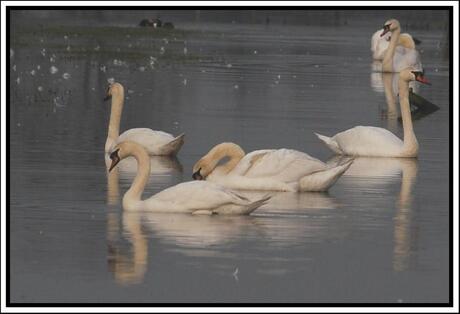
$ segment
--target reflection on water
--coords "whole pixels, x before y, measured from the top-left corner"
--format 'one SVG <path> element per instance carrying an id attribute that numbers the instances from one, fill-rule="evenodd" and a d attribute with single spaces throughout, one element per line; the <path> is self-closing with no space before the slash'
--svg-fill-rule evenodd
<path id="1" fill-rule="evenodd" d="M 402 158 L 360 157 L 355 159 L 354 162 L 344 175 L 347 179 L 347 184 L 354 186 L 362 186 L 363 184 L 368 188 L 389 184 L 396 181 L 401 181 L 400 188 L 396 204 L 396 213 L 393 219 L 394 223 L 394 238 L 393 261 L 393 267 L 395 271 L 402 271 L 407 269 L 412 252 L 413 244 L 411 225 L 412 216 L 414 215 L 412 208 L 412 193 L 416 180 L 418 168 L 418 161 L 414 158 Z M 327 161 L 333 163 L 339 162 L 342 157 L 336 156 Z"/>

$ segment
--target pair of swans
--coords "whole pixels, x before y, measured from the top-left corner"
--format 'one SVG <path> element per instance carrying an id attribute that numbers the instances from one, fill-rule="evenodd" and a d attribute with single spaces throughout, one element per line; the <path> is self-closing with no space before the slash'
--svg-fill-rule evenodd
<path id="1" fill-rule="evenodd" d="M 371 45 L 371 49 L 373 52 L 373 59 L 382 61 L 381 67 L 381 71 L 386 72 L 399 72 L 406 68 L 411 67 L 418 71 L 422 71 L 422 65 L 420 59 L 419 54 L 415 48 L 415 43 L 412 37 L 408 33 L 401 34 L 401 30 L 399 20 L 393 19 L 385 23 L 382 31 L 378 31 L 372 36 Z"/>

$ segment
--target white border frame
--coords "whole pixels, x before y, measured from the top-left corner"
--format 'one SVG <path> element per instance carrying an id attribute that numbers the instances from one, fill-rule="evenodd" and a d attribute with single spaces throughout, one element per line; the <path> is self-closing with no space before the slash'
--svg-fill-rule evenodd
<path id="1" fill-rule="evenodd" d="M 459 241 L 459 203 L 458 192 L 459 156 L 458 152 L 459 134 L 459 92 L 459 3 L 455 1 L 331 1 L 324 2 L 320 1 L 183 1 L 170 2 L 166 1 L 132 1 L 127 2 L 119 1 L 63 1 L 3 1 L 1 5 L 1 126 L 1 280 L 1 312 L 17 313 L 32 312 L 40 313 L 79 312 L 134 312 L 138 313 L 155 312 L 187 312 L 192 313 L 227 312 L 289 312 L 293 313 L 306 312 L 331 312 L 354 313 L 373 312 L 377 313 L 390 312 L 416 312 L 459 313 L 459 288 L 458 284 L 459 274 Z M 453 12 L 453 62 L 452 66 L 453 82 L 453 171 L 453 239 L 453 273 L 454 277 L 453 294 L 453 307 L 385 307 L 381 308 L 371 307 L 234 307 L 195 307 L 191 308 L 183 307 L 65 307 L 6 307 L 6 208 L 6 170 L 6 139 L 6 109 L 9 105 L 6 101 L 6 59 L 9 54 L 6 50 L 6 6 L 120 6 L 124 5 L 137 6 L 267 6 L 369 6 L 453 6 Z"/>

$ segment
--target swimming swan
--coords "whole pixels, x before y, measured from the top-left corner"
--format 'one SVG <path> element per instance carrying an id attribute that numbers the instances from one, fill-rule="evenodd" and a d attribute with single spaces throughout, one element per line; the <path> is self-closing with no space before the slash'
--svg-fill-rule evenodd
<path id="1" fill-rule="evenodd" d="M 391 32 L 387 32 L 382 37 L 384 30 L 380 29 L 374 33 L 371 39 L 371 49 L 374 60 L 379 60 L 379 61 L 383 60 L 386 51 L 389 46 L 389 43 L 391 39 Z M 401 33 L 397 45 L 409 49 L 416 49 L 416 43 L 410 34 L 406 33 Z"/>
<path id="2" fill-rule="evenodd" d="M 109 172 L 123 159 L 129 156 L 134 156 L 138 163 L 138 171 L 130 188 L 125 194 L 122 201 L 124 209 L 130 211 L 140 211 L 203 214 L 219 214 L 242 215 L 249 214 L 268 201 L 270 197 L 264 197 L 255 201 L 251 201 L 217 184 L 209 182 L 200 182 L 194 181 L 182 183 L 166 189 L 145 200 L 141 200 L 141 196 L 150 175 L 150 159 L 145 149 L 140 145 L 134 142 L 126 141 L 116 145 L 110 155 L 112 161 Z"/>
<path id="3" fill-rule="evenodd" d="M 380 36 L 384 36 L 389 32 L 391 32 L 391 37 L 388 48 L 385 51 L 382 62 L 382 72 L 399 72 L 406 68 L 411 67 L 416 71 L 422 71 L 422 66 L 419 55 L 416 49 L 407 48 L 398 44 L 400 37 L 400 24 L 398 20 L 393 19 L 386 22 L 383 28 L 383 31 Z"/>
<path id="4" fill-rule="evenodd" d="M 229 188 L 247 190 L 262 190 L 285 191 L 324 191 L 334 184 L 339 177 L 351 166 L 352 159 L 341 165 L 329 166 L 319 160 L 299 151 L 288 149 L 271 149 L 254 151 L 246 155 L 239 145 L 232 143 L 221 143 L 214 147 L 193 166 L 193 179 L 198 180 L 206 180 L 218 183 Z M 226 157 L 231 158 L 223 165 L 218 165 L 219 161 Z"/>
<path id="5" fill-rule="evenodd" d="M 104 100 L 112 99 L 111 103 L 111 112 L 107 138 L 105 146 L 105 152 L 110 152 L 112 147 L 117 144 L 124 141 L 133 141 L 143 145 L 146 149 L 149 155 L 175 155 L 183 145 L 185 134 L 182 134 L 175 138 L 171 134 L 161 131 L 157 131 L 146 128 L 134 128 L 126 131 L 119 135 L 120 123 L 124 99 L 124 87 L 119 83 L 116 82 L 109 85 L 106 96 Z"/>
<path id="6" fill-rule="evenodd" d="M 363 126 L 358 126 L 348 130 L 339 133 L 332 137 L 325 136 L 315 133 L 329 148 L 337 154 L 343 155 L 362 156 L 389 157 L 416 157 L 418 153 L 418 143 L 413 128 L 409 100 L 409 82 L 415 80 L 429 85 L 422 72 L 413 71 L 409 68 L 399 73 L 399 96 L 404 134 L 403 141 L 387 130 L 379 127 Z"/>

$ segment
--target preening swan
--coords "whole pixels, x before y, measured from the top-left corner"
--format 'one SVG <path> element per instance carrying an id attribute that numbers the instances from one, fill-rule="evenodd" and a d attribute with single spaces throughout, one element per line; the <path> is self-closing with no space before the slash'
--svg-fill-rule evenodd
<path id="1" fill-rule="evenodd" d="M 126 141 L 116 145 L 110 155 L 112 161 L 109 172 L 123 159 L 129 156 L 134 156 L 138 163 L 138 171 L 130 188 L 125 194 L 123 198 L 123 208 L 126 210 L 135 211 L 168 212 L 200 214 L 249 214 L 269 200 L 270 197 L 265 197 L 252 201 L 233 192 L 217 184 L 209 182 L 200 182 L 194 181 L 182 183 L 166 189 L 145 200 L 141 200 L 141 196 L 150 175 L 150 159 L 145 149 L 140 145 L 134 142 Z"/>
<path id="2" fill-rule="evenodd" d="M 262 190 L 285 191 L 324 191 L 334 184 L 339 177 L 351 166 L 352 159 L 341 165 L 329 166 L 319 160 L 299 151 L 288 149 L 271 149 L 254 151 L 246 155 L 239 145 L 232 143 L 221 143 L 213 148 L 193 166 L 193 178 L 197 180 L 206 180 L 218 183 L 229 188 L 247 190 Z M 218 165 L 219 161 L 226 157 L 231 158 L 223 165 Z"/>
<path id="3" fill-rule="evenodd" d="M 161 131 L 157 131 L 146 128 L 134 128 L 126 131 L 119 135 L 120 123 L 124 100 L 124 87 L 119 83 L 111 83 L 107 90 L 107 94 L 104 100 L 112 99 L 111 104 L 111 112 L 107 138 L 105 146 L 105 152 L 110 152 L 112 147 L 121 142 L 126 141 L 131 141 L 136 142 L 144 146 L 150 155 L 175 155 L 183 145 L 184 141 L 184 134 L 175 137 L 168 133 Z"/>
<path id="4" fill-rule="evenodd" d="M 348 130 L 339 133 L 332 137 L 325 136 L 315 133 L 329 148 L 337 154 L 357 156 L 401 157 L 416 157 L 418 153 L 418 143 L 413 128 L 409 100 L 409 82 L 416 80 L 422 83 L 429 84 L 422 73 L 409 68 L 399 73 L 399 99 L 404 133 L 404 137 L 403 141 L 389 131 L 383 128 L 367 126 L 358 126 Z"/>
<path id="5" fill-rule="evenodd" d="M 389 45 L 391 38 L 391 32 L 388 32 L 382 36 L 384 30 L 380 29 L 374 33 L 371 39 L 371 49 L 373 56 L 373 60 L 383 60 L 386 51 Z M 416 42 L 409 33 L 401 33 L 397 45 L 401 46 L 408 49 L 415 49 Z"/>
<path id="6" fill-rule="evenodd" d="M 380 36 L 385 36 L 389 32 L 391 32 L 391 37 L 388 48 L 385 51 L 382 62 L 382 72 L 399 72 L 406 68 L 411 67 L 418 71 L 422 71 L 422 66 L 419 55 L 416 49 L 408 48 L 402 46 L 398 46 L 399 39 L 401 34 L 400 24 L 398 20 L 393 19 L 388 21 L 384 24 L 383 31 Z"/>

